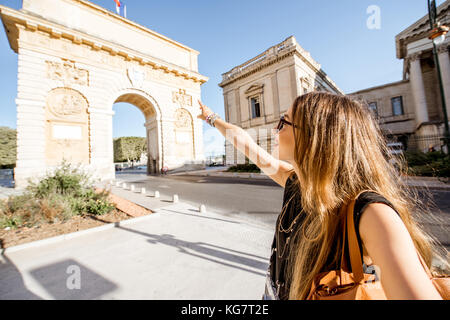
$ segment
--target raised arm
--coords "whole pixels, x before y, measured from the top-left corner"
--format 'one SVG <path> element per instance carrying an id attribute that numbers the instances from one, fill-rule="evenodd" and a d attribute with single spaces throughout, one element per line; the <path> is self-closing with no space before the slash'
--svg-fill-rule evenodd
<path id="1" fill-rule="evenodd" d="M 259 146 L 245 130 L 235 125 L 229 123 L 219 118 L 214 123 L 214 125 L 219 131 L 235 148 L 241 152 L 260 168 L 264 173 L 281 186 L 285 186 L 286 181 L 293 169 L 292 165 L 286 162 L 277 159 Z M 214 112 L 198 101 L 201 109 L 201 114 L 197 117 L 205 121 L 207 116 Z"/>

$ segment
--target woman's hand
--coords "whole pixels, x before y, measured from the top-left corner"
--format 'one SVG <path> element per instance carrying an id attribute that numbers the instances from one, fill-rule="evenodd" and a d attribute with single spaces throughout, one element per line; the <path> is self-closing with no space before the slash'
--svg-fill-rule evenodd
<path id="1" fill-rule="evenodd" d="M 198 100 L 199 106 L 200 104 L 201 113 L 196 117 L 202 120 L 206 120 L 206 117 L 211 114 L 214 113 L 211 109 L 206 106 L 202 104 L 200 100 Z"/>

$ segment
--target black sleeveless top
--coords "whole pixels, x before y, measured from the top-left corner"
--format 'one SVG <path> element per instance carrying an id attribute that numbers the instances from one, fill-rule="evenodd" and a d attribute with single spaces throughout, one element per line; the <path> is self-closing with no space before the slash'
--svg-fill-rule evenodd
<path id="1" fill-rule="evenodd" d="M 292 200 L 288 203 L 284 214 L 280 213 L 277 220 L 275 234 L 272 245 L 272 250 L 269 269 L 270 276 L 277 289 L 279 286 L 279 297 L 282 301 L 288 298 L 289 286 L 285 279 L 286 268 L 286 264 L 289 253 L 290 243 L 286 243 L 287 238 L 295 232 L 301 226 L 304 219 L 304 215 L 299 215 L 302 210 L 301 203 L 301 196 L 299 190 L 294 186 L 294 182 L 297 177 L 294 171 L 286 182 L 283 199 L 283 208 L 292 196 Z M 360 195 L 355 203 L 354 212 L 354 222 L 358 241 L 361 251 L 361 258 L 363 255 L 361 241 L 359 233 L 359 223 L 361 214 L 370 203 L 385 203 L 395 210 L 391 202 L 382 196 L 372 192 L 365 192 Z M 294 220 L 298 216 L 298 218 L 291 233 L 279 232 L 280 225 L 283 230 L 288 230 Z"/>

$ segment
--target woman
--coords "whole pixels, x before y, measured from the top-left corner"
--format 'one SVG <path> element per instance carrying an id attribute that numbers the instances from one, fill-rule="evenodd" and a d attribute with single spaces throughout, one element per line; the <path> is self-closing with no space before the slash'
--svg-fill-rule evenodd
<path id="1" fill-rule="evenodd" d="M 442 299 L 426 274 L 417 255 L 416 247 L 429 267 L 433 257 L 439 257 L 437 242 L 421 230 L 411 214 L 422 204 L 402 181 L 399 173 L 388 160 L 392 160 L 379 127 L 366 104 L 343 95 L 338 95 L 325 92 L 311 92 L 296 98 L 293 104 L 280 120 L 275 137 L 278 146 L 271 155 L 257 145 L 243 129 L 224 121 L 199 101 L 201 112 L 198 118 L 206 120 L 220 131 L 238 150 L 242 152 L 266 174 L 285 189 L 282 211 L 278 217 L 264 298 L 287 299 L 305 299 L 309 293 L 313 277 L 321 272 L 336 269 L 340 256 L 339 244 L 342 238 L 340 223 L 343 217 L 337 216 L 338 209 L 361 191 L 369 189 L 377 192 L 365 192 L 357 200 L 354 211 L 355 227 L 366 271 L 370 265 L 377 268 L 381 284 L 388 299 Z M 442 262 L 447 265 L 446 257 Z"/>

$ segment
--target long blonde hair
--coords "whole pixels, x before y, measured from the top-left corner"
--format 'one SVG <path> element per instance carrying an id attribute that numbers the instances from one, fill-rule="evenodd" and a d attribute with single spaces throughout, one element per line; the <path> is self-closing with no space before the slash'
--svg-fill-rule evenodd
<path id="1" fill-rule="evenodd" d="M 402 177 L 407 167 L 405 159 L 391 156 L 381 129 L 365 102 L 347 96 L 323 92 L 312 92 L 297 97 L 293 104 L 292 113 L 293 122 L 299 127 L 294 129 L 295 143 L 295 161 L 299 169 L 299 175 L 294 184 L 298 189 L 301 195 L 302 214 L 305 215 L 303 225 L 292 235 L 286 279 L 290 282 L 289 299 L 305 299 L 308 295 L 312 280 L 315 275 L 336 265 L 340 258 L 340 246 L 342 219 L 338 214 L 338 210 L 343 204 L 363 190 L 370 189 L 379 193 L 392 203 L 405 225 L 417 249 L 430 268 L 433 257 L 442 256 L 447 251 L 439 251 L 438 241 L 423 230 L 412 214 L 416 210 L 421 214 L 431 215 L 430 210 L 420 201 L 416 190 L 409 188 Z M 391 162 L 397 162 L 397 169 Z M 447 263 L 446 257 L 442 262 Z"/>

